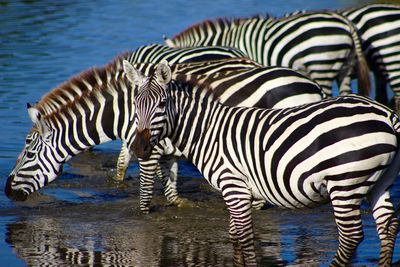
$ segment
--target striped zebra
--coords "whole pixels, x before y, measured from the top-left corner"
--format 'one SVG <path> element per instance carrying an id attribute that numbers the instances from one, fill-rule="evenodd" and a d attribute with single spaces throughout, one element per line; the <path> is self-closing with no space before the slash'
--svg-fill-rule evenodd
<path id="1" fill-rule="evenodd" d="M 104 68 L 94 68 L 84 72 L 72 78 L 46 95 L 34 106 L 29 106 L 28 111 L 34 125 L 26 139 L 25 147 L 18 158 L 16 164 L 7 181 L 5 192 L 8 197 L 17 200 L 24 200 L 33 192 L 38 190 L 58 177 L 62 170 L 63 164 L 73 156 L 93 146 L 116 139 L 122 139 L 126 144 L 126 148 L 130 148 L 135 137 L 136 126 L 133 119 L 134 112 L 133 99 L 135 93 L 123 72 L 123 60 L 132 58 L 127 54 L 122 54 Z M 305 100 L 303 93 L 307 90 L 311 102 L 321 98 L 321 91 L 317 84 L 295 71 L 283 68 L 270 68 L 271 75 L 279 72 L 284 75 L 283 80 L 275 79 L 279 84 L 284 86 L 291 80 L 296 80 L 294 84 L 288 84 L 286 88 L 299 96 L 298 103 Z M 215 70 L 210 69 L 211 62 L 198 65 L 198 72 L 193 66 L 185 65 L 189 73 L 197 73 L 209 71 L 217 79 L 223 78 L 221 72 L 223 68 L 219 62 L 215 62 Z M 235 62 L 231 61 L 225 63 L 226 73 L 232 73 L 234 69 L 258 66 L 258 64 L 246 59 L 239 59 Z M 239 93 L 238 86 L 230 80 L 215 87 L 217 91 L 229 93 Z M 258 78 L 264 75 L 265 79 L 274 77 L 260 72 L 254 74 L 255 84 Z M 130 149 L 125 153 L 124 159 L 131 157 Z M 167 195 L 173 193 L 175 189 L 166 188 Z M 261 82 L 258 94 L 266 89 Z M 143 68 L 150 72 L 149 64 L 142 64 Z M 144 185 L 140 195 L 146 195 L 147 190 Z M 242 79 L 253 78 L 243 73 Z M 177 64 L 176 68 L 181 71 L 185 70 Z M 247 88 L 243 88 L 243 93 L 248 94 Z M 275 96 L 279 97 L 279 90 L 276 90 Z M 314 93 L 310 92 L 311 87 L 315 89 Z M 253 99 L 261 99 L 255 95 Z M 193 52 L 198 50 L 190 48 Z M 290 94 L 284 96 L 289 98 Z M 264 68 L 265 73 L 269 72 Z M 268 92 L 264 92 L 268 97 Z"/>
<path id="2" fill-rule="evenodd" d="M 285 109 L 265 109 L 227 106 L 220 103 L 206 84 L 200 83 L 189 76 L 181 75 L 172 80 L 169 66 L 164 62 L 158 65 L 154 76 L 143 76 L 137 71 L 128 71 L 126 75 L 140 87 L 134 101 L 137 131 L 133 149 L 137 157 L 149 158 L 153 146 L 164 138 L 170 138 L 172 143 L 196 166 L 211 185 L 221 192 L 230 214 L 229 236 L 234 246 L 234 260 L 237 265 L 256 266 L 251 204 L 253 199 L 263 199 L 274 205 L 294 209 L 314 207 L 331 201 L 339 234 L 339 247 L 332 262 L 332 266 L 344 266 L 348 264 L 356 248 L 363 238 L 360 204 L 366 197 L 370 203 L 381 243 L 380 266 L 390 266 L 399 223 L 388 190 L 395 180 L 400 167 L 399 147 L 397 141 L 400 136 L 400 121 L 398 115 L 384 106 L 364 97 L 353 95 L 339 97 Z"/>
<path id="3" fill-rule="evenodd" d="M 228 59 L 221 61 L 214 61 L 173 65 L 171 68 L 172 76 L 183 74 L 189 75 L 196 79 L 207 83 L 218 99 L 223 103 L 233 106 L 239 106 L 273 108 L 289 107 L 317 101 L 322 99 L 322 91 L 318 85 L 310 80 L 305 76 L 288 68 L 280 67 L 263 67 L 251 65 L 248 60 L 242 59 Z M 165 139 L 160 142 L 162 146 L 157 146 L 153 151 L 151 156 L 146 162 L 140 161 L 141 182 L 140 191 L 140 207 L 142 212 L 148 212 L 153 193 L 154 175 L 158 174 L 164 184 L 165 194 L 169 203 L 179 206 L 188 204 L 187 200 L 179 197 L 176 185 L 177 183 L 177 157 L 181 157 L 181 152 L 175 148 L 169 140 Z M 163 156 L 174 156 L 167 158 L 161 166 L 158 164 Z M 262 201 L 252 203 L 259 209 L 263 205 Z M 150 73 L 141 66 L 140 72 L 145 73 Z M 129 71 L 130 63 L 123 66 Z M 126 167 L 130 160 L 126 160 Z M 148 64 L 149 68 L 153 64 Z"/>
<path id="4" fill-rule="evenodd" d="M 340 12 L 354 23 L 357 27 L 362 43 L 362 47 L 370 68 L 373 72 L 375 77 L 376 99 L 382 103 L 387 104 L 388 100 L 386 89 L 387 82 L 389 84 L 394 93 L 395 109 L 400 112 L 400 6 L 384 4 L 371 4 L 360 7 L 347 9 Z"/>
<path id="5" fill-rule="evenodd" d="M 369 80 L 369 69 L 362 51 L 360 40 L 355 27 L 348 19 L 334 12 L 311 12 L 304 14 L 298 14 L 288 17 L 277 19 L 270 17 L 256 17 L 244 19 L 225 19 L 207 20 L 188 28 L 171 39 L 166 38 L 166 44 L 171 47 L 188 47 L 206 45 L 218 45 L 238 48 L 250 58 L 266 66 L 284 66 L 305 72 L 320 85 L 328 96 L 332 96 L 332 84 L 336 80 L 340 90 L 340 94 L 347 94 L 351 92 L 350 81 L 354 66 L 358 63 L 358 78 L 359 84 L 358 89 L 360 94 L 369 94 L 370 87 Z"/>

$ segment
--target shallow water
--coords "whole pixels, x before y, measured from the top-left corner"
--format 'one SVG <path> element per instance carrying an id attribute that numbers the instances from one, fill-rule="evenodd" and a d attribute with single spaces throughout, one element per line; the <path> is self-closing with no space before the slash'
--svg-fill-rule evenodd
<path id="1" fill-rule="evenodd" d="M 131 164 L 126 185 L 118 187 L 107 179 L 112 173 L 119 142 L 112 142 L 69 162 L 62 177 L 23 204 L 12 203 L 0 192 L 0 266 L 37 266 L 46 264 L 50 266 L 106 266 L 120 264 L 130 266 L 232 266 L 232 249 L 227 236 L 228 216 L 219 195 L 211 191 L 194 168 L 182 160 L 180 165 L 182 178 L 180 186 L 183 195 L 196 203 L 198 207 L 182 209 L 167 206 L 159 188 L 153 203 L 152 214 L 144 216 L 138 215 L 137 163 Z M 98 1 L 0 1 L 0 123 L 0 187 L 4 188 L 6 178 L 15 162 L 31 124 L 26 111 L 26 103 L 38 101 L 41 96 L 73 75 L 92 66 L 105 64 L 120 52 L 136 49 L 138 46 L 162 41 L 162 35 L 171 36 L 192 24 L 207 18 L 223 16 L 246 16 L 267 12 L 278 15 L 298 9 L 342 8 L 362 1 L 291 0 L 287 1 L 231 1 L 225 0 L 203 1 Z M 336 230 L 329 206 L 309 211 L 290 211 L 273 208 L 268 210 L 254 212 L 258 261 L 264 266 L 328 266 L 336 248 Z M 353 262 L 355 266 L 374 265 L 378 258 L 379 243 L 371 216 L 366 209 L 364 224 L 366 236 Z M 396 201 L 400 203 L 400 181 L 393 189 Z M 400 261 L 400 246 L 396 245 L 395 261 Z"/>

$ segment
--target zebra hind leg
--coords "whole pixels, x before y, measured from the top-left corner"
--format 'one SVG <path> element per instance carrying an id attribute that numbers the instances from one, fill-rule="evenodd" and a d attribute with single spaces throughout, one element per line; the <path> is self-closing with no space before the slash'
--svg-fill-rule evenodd
<path id="1" fill-rule="evenodd" d="M 245 184 L 241 187 L 236 183 L 234 187 L 230 184 L 223 185 L 224 182 L 221 182 L 222 192 L 225 203 L 227 204 L 230 215 L 230 224 L 229 231 L 230 239 L 233 244 L 234 252 L 234 262 L 236 266 L 257 266 L 254 242 L 254 236 L 252 218 L 251 194 Z M 234 182 L 239 182 L 236 178 Z M 224 180 L 229 181 L 230 179 Z"/>
<path id="2" fill-rule="evenodd" d="M 230 219 L 229 232 L 229 234 L 230 240 L 233 245 L 234 251 L 234 262 L 236 266 L 244 266 L 244 259 L 240 243 L 238 237 L 234 222 L 231 215 Z"/>
<path id="3" fill-rule="evenodd" d="M 373 216 L 376 222 L 376 224 L 378 235 L 381 241 L 381 249 L 380 253 L 379 266 L 391 266 L 394 247 L 397 234 L 399 227 L 399 221 L 395 212 L 394 207 L 390 199 L 390 193 L 387 191 L 379 196 L 372 195 L 368 197 L 371 203 Z"/>
<path id="4" fill-rule="evenodd" d="M 331 196 L 337 228 L 338 228 L 339 242 L 339 246 L 335 256 L 330 266 L 347 266 L 349 263 L 357 247 L 364 237 L 362 227 L 361 215 L 360 206 L 361 200 L 353 201 L 344 200 L 337 195 L 337 199 Z"/>

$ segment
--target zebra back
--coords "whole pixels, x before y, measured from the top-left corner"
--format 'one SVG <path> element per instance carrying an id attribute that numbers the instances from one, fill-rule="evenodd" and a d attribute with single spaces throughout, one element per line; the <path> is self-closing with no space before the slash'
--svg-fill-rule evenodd
<path id="1" fill-rule="evenodd" d="M 221 45 L 238 48 L 250 58 L 266 66 L 285 66 L 306 72 L 322 86 L 328 96 L 332 95 L 332 82 L 337 79 L 342 94 L 351 92 L 350 84 L 351 74 L 356 63 L 355 54 L 359 62 L 358 74 L 359 82 L 359 93 L 368 95 L 370 87 L 369 83 L 368 68 L 361 50 L 361 44 L 354 26 L 351 22 L 339 14 L 332 12 L 308 12 L 278 19 L 258 17 L 238 19 L 224 19 L 208 20 L 195 25 L 176 35 L 171 39 L 166 39 L 166 44 L 173 47 L 184 47 L 204 45 Z"/>
<path id="2" fill-rule="evenodd" d="M 244 58 L 237 59 L 227 59 L 193 63 L 173 64 L 170 67 L 173 79 L 178 76 L 189 81 L 196 81 L 205 85 L 213 91 L 215 95 L 221 102 L 231 106 L 239 106 L 269 108 L 275 108 L 299 105 L 320 100 L 325 96 L 320 86 L 305 75 L 301 73 L 285 67 L 263 67 L 254 61 Z M 153 74 L 158 65 L 151 63 L 138 63 L 133 66 L 147 76 Z"/>
<path id="3" fill-rule="evenodd" d="M 145 62 L 158 63 L 163 60 L 167 60 L 171 64 L 180 63 L 199 62 L 211 60 L 217 60 L 231 58 L 237 58 L 246 57 L 246 55 L 241 51 L 237 49 L 228 47 L 216 46 L 186 47 L 188 48 L 173 48 L 163 45 L 157 44 L 148 45 L 139 47 L 135 52 L 131 54 L 127 60 L 132 63 L 147 63 Z"/>

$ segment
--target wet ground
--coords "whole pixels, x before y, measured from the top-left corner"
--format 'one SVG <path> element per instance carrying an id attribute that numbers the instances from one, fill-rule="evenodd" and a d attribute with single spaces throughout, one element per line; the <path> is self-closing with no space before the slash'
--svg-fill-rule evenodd
<path id="1" fill-rule="evenodd" d="M 156 193 L 152 203 L 151 214 L 141 215 L 137 209 L 139 205 L 137 164 L 133 162 L 129 170 L 128 177 L 123 185 L 117 185 L 108 178 L 112 176 L 116 154 L 97 150 L 81 154 L 70 161 L 64 175 L 39 193 L 32 196 L 27 202 L 2 210 L 1 226 L 5 228 L 5 239 L 0 246 L 10 246 L 22 265 L 35 266 L 113 266 L 117 265 L 130 266 L 232 266 L 232 247 L 228 238 L 228 213 L 219 193 L 214 191 L 200 176 L 194 168 L 184 160 L 180 160 L 180 173 L 179 188 L 181 195 L 196 203 L 194 207 L 178 208 L 167 205 L 160 183 L 156 183 Z M 336 229 L 329 205 L 317 209 L 301 211 L 272 208 L 254 212 L 257 256 L 261 266 L 327 266 L 334 255 L 337 243 Z M 366 236 L 353 261 L 354 266 L 375 266 L 378 259 L 379 245 L 371 215 L 367 209 L 363 215 Z M 16 264 L 15 258 L 10 254 L 2 258 L 2 262 Z M 396 246 L 395 266 L 400 266 L 400 245 Z"/>

